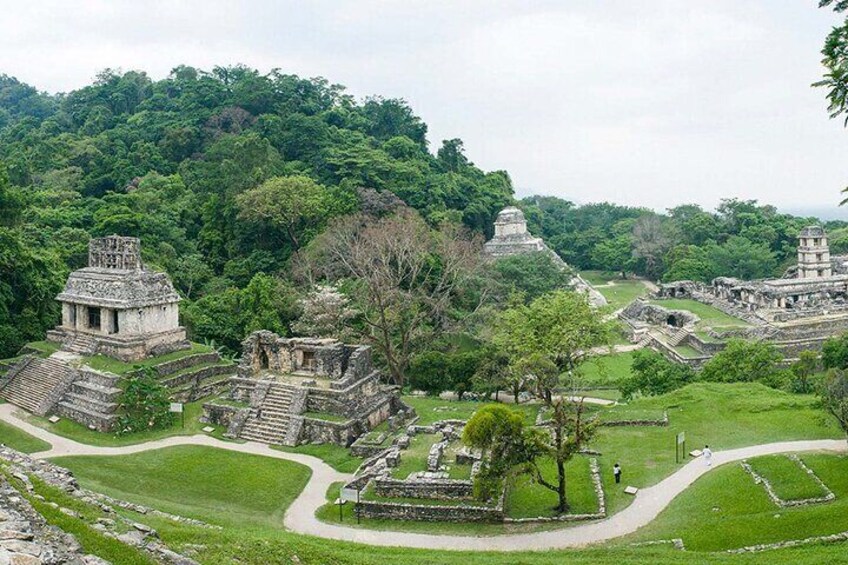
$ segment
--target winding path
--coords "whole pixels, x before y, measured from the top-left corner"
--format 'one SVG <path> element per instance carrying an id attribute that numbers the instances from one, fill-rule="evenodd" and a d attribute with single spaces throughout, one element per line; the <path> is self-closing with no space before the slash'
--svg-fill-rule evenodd
<path id="1" fill-rule="evenodd" d="M 397 546 L 428 549 L 498 551 L 538 550 L 580 547 L 613 539 L 633 532 L 651 522 L 679 494 L 709 470 L 701 459 L 693 460 L 654 486 L 640 490 L 629 507 L 604 520 L 550 531 L 482 537 L 441 535 L 360 529 L 322 522 L 315 517 L 315 511 L 326 502 L 326 491 L 332 483 L 350 479 L 351 475 L 338 472 L 319 459 L 311 456 L 274 450 L 264 444 L 250 442 L 241 444 L 225 442 L 205 435 L 179 436 L 124 447 L 106 447 L 90 446 L 59 436 L 25 421 L 15 415 L 16 406 L 3 403 L 0 407 L 0 419 L 53 445 L 50 450 L 37 453 L 32 456 L 41 459 L 70 455 L 92 455 L 109 456 L 130 454 L 172 446 L 199 445 L 293 461 L 309 467 L 312 472 L 309 482 L 285 514 L 284 524 L 290 531 L 326 538 L 384 546 Z M 819 451 L 848 452 L 846 440 L 809 440 L 771 443 L 717 452 L 713 454 L 712 468 L 751 457 L 788 452 Z"/>

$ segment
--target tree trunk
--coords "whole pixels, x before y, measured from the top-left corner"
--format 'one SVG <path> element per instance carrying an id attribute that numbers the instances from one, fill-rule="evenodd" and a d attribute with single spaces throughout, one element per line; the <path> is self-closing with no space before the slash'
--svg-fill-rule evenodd
<path id="1" fill-rule="evenodd" d="M 564 513 L 568 511 L 568 506 L 566 496 L 566 485 L 565 466 L 563 461 L 557 461 L 558 483 L 558 490 L 557 488 L 559 502 L 557 509 L 558 513 Z"/>

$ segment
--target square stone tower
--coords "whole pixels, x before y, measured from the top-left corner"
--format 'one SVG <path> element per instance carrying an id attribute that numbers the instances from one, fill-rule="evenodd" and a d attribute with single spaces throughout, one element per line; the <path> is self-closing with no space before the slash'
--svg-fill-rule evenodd
<path id="1" fill-rule="evenodd" d="M 807 279 L 822 278 L 832 276 L 832 271 L 829 247 L 826 233 L 819 225 L 805 227 L 799 234 L 798 257 L 798 278 Z"/>
<path id="2" fill-rule="evenodd" d="M 89 243 L 89 266 L 71 273 L 62 292 L 56 298 L 62 305 L 62 324 L 47 334 L 49 340 L 62 342 L 64 350 L 84 354 L 100 353 L 125 361 L 132 361 L 189 347 L 184 328 L 179 325 L 179 297 L 167 274 L 147 270 L 141 262 L 139 238 L 115 236 L 93 239 Z"/>

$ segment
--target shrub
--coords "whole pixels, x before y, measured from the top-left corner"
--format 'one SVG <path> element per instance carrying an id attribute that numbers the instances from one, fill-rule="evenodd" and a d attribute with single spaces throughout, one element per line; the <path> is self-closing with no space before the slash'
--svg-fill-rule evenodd
<path id="1" fill-rule="evenodd" d="M 759 382 L 774 388 L 783 388 L 789 380 L 789 371 L 780 366 L 784 356 L 772 345 L 764 342 L 752 342 L 739 339 L 729 341 L 724 349 L 718 353 L 704 365 L 700 375 L 703 380 L 715 382 Z"/>
<path id="2" fill-rule="evenodd" d="M 645 349 L 634 352 L 631 370 L 631 376 L 622 383 L 619 387 L 624 398 L 628 399 L 638 392 L 644 395 L 660 395 L 682 387 L 696 379 L 696 373 L 687 366 L 677 364 L 670 361 L 660 354 L 654 351 Z"/>
<path id="3" fill-rule="evenodd" d="M 152 367 L 143 367 L 127 376 L 123 381 L 123 390 L 119 402 L 118 435 L 148 430 L 165 428 L 173 424 L 175 415 L 169 411 L 170 402 L 168 389 L 157 380 L 158 374 Z"/>
<path id="4" fill-rule="evenodd" d="M 843 335 L 831 338 L 825 341 L 822 347 L 822 364 L 825 369 L 843 369 L 848 368 L 848 333 Z"/>

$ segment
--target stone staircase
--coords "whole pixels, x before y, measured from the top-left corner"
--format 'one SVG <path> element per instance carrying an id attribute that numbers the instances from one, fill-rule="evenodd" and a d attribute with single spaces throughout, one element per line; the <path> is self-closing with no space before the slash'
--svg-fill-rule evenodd
<path id="1" fill-rule="evenodd" d="M 80 372 L 79 376 L 57 405 L 56 412 L 60 415 L 101 431 L 111 431 L 117 417 L 115 413 L 118 406 L 121 389 L 117 387 L 119 376 L 83 368 Z"/>
<path id="2" fill-rule="evenodd" d="M 252 408 L 250 415 L 243 428 L 240 435 L 242 439 L 277 445 L 288 445 L 291 441 L 289 437 L 289 426 L 292 415 L 292 402 L 296 392 L 291 387 L 276 383 L 271 383 L 265 396 L 258 408 Z"/>
<path id="3" fill-rule="evenodd" d="M 667 341 L 668 345 L 674 347 L 678 346 L 689 336 L 690 332 L 687 328 L 682 328 L 678 330 L 678 331 L 671 335 Z"/>
<path id="4" fill-rule="evenodd" d="M 33 357 L 28 357 L 21 361 L 18 366 L 12 368 L 3 388 L 0 392 L 0 396 L 10 403 L 20 407 L 34 414 L 42 416 L 48 413 L 72 385 L 78 374 L 77 370 L 61 359 L 51 358 L 41 359 Z"/>
<path id="5" fill-rule="evenodd" d="M 92 336 L 82 333 L 76 333 L 72 338 L 63 343 L 62 350 L 75 353 L 82 355 L 93 355 L 97 352 L 98 346 L 97 340 Z"/>

